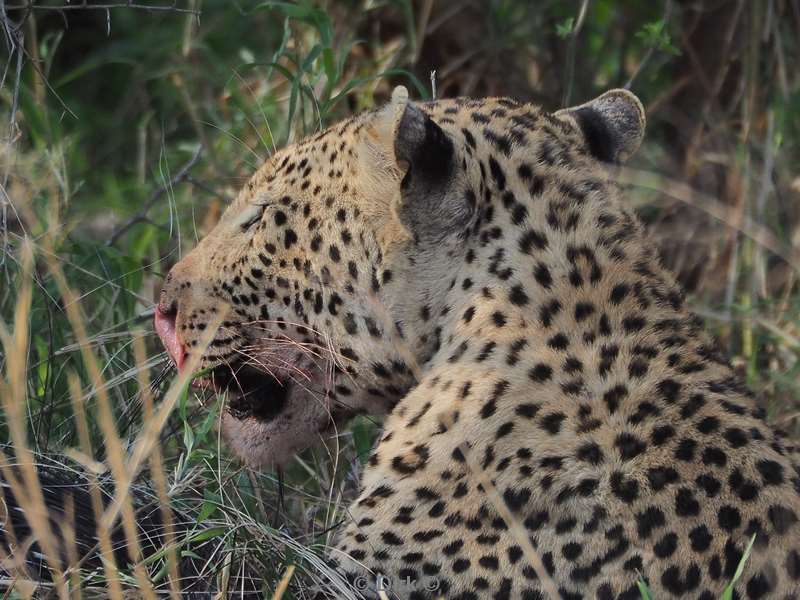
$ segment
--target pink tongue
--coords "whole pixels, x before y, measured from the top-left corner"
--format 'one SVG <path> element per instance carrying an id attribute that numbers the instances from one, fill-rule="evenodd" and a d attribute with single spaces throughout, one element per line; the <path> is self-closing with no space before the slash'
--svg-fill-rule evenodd
<path id="1" fill-rule="evenodd" d="M 185 355 L 182 344 L 178 341 L 174 318 L 164 314 L 156 307 L 154 324 L 155 330 L 173 361 L 179 371 L 180 371 L 185 361 Z"/>

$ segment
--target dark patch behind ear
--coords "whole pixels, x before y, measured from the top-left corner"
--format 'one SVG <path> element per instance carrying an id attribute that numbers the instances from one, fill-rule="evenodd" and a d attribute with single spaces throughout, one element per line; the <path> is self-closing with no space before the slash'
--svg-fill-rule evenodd
<path id="1" fill-rule="evenodd" d="M 591 154 L 599 160 L 606 162 L 619 163 L 625 162 L 638 149 L 644 133 L 645 123 L 645 114 L 641 103 L 636 96 L 627 90 L 617 89 L 611 90 L 592 100 L 579 106 L 561 110 L 556 113 L 557 117 L 571 116 L 583 132 Z"/>
<path id="2" fill-rule="evenodd" d="M 426 114 L 412 103 L 408 103 L 398 124 L 395 139 L 395 156 L 398 161 L 407 163 L 408 168 L 401 184 L 403 195 L 401 215 L 416 240 L 439 240 L 454 234 L 462 234 L 468 227 L 474 213 L 474 206 L 470 205 L 465 194 L 457 185 L 455 175 L 455 152 L 453 142 L 447 133 Z"/>
<path id="3" fill-rule="evenodd" d="M 437 124 L 432 121 L 426 114 L 412 104 L 408 104 L 398 126 L 395 142 L 395 151 L 396 159 L 409 163 L 409 175 L 427 180 L 429 184 L 447 178 L 452 167 L 454 150 L 452 141 Z"/>
<path id="4" fill-rule="evenodd" d="M 571 113 L 582 130 L 591 154 L 600 161 L 607 162 L 615 162 L 618 151 L 615 140 L 610 131 L 609 128 L 598 111 L 591 107 L 586 106 L 578 108 Z"/>

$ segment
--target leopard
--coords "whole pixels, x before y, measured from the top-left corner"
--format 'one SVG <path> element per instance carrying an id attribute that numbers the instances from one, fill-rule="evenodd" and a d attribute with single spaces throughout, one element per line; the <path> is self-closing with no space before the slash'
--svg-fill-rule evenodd
<path id="1" fill-rule="evenodd" d="M 796 444 L 766 420 L 766 412 L 689 306 L 673 275 L 663 267 L 616 174 L 641 145 L 646 119 L 644 107 L 632 92 L 615 88 L 586 103 L 553 111 L 508 98 L 410 100 L 406 87 L 398 86 L 386 104 L 343 121 L 269 157 L 224 212 L 216 226 L 169 271 L 157 302 L 155 328 L 180 372 L 191 363 L 209 374 L 199 384 L 227 394 L 221 429 L 229 449 L 252 469 L 281 465 L 362 413 L 383 417 L 381 432 L 360 476 L 360 487 L 327 558 L 333 569 L 367 598 L 634 600 L 644 584 L 653 598 L 718 599 L 744 565 L 731 598 L 800 599 L 800 470 Z"/>

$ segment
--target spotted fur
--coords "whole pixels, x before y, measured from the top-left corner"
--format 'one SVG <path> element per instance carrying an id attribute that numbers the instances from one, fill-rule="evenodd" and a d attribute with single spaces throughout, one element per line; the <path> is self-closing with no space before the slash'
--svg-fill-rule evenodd
<path id="1" fill-rule="evenodd" d="M 210 235 L 174 267 L 164 287 L 159 310 L 173 319 L 183 346 L 190 356 L 214 314 L 228 315 L 203 359 L 203 366 L 256 364 L 280 381 L 279 401 L 240 402 L 224 418 L 228 443 L 250 464 L 278 463 L 357 411 L 388 415 L 331 561 L 352 578 L 370 571 L 398 580 L 434 578 L 439 590 L 428 594 L 421 585 L 401 597 L 544 599 L 540 582 L 507 523 L 500 517 L 465 460 L 464 447 L 482 468 L 532 541 L 564 599 L 638 599 L 636 579 L 641 573 L 656 598 L 717 599 L 733 574 L 752 535 L 756 542 L 735 598 L 800 598 L 800 475 L 788 441 L 766 423 L 763 412 L 684 304 L 682 292 L 663 267 L 606 167 L 626 159 L 638 146 L 645 119 L 639 102 L 627 92 L 612 91 L 583 106 L 551 114 L 535 106 L 501 98 L 410 103 L 401 88 L 386 107 L 349 120 L 273 156 L 250 181 Z"/>

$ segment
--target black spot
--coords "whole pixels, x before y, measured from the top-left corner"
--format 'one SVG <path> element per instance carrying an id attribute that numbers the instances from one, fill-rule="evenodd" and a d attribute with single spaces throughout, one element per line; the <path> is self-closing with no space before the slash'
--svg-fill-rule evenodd
<path id="1" fill-rule="evenodd" d="M 664 379 L 658 383 L 658 391 L 664 399 L 669 403 L 674 403 L 677 399 L 681 388 L 681 384 L 674 380 L 670 379 Z"/>
<path id="2" fill-rule="evenodd" d="M 665 559 L 670 557 L 675 551 L 677 547 L 677 543 L 678 539 L 676 533 L 670 532 L 661 538 L 653 547 L 653 551 L 658 558 Z"/>
<path id="3" fill-rule="evenodd" d="M 693 461 L 695 450 L 697 443 L 693 440 L 689 438 L 684 438 L 679 441 L 674 454 L 676 459 L 688 462 Z"/>
<path id="4" fill-rule="evenodd" d="M 715 432 L 719 426 L 719 419 L 713 416 L 709 416 L 704 418 L 698 423 L 696 427 L 699 432 L 705 435 L 708 435 Z"/>
<path id="5" fill-rule="evenodd" d="M 776 532 L 780 535 L 787 533 L 792 526 L 797 523 L 798 518 L 794 511 L 791 509 L 782 505 L 772 505 L 768 510 L 768 517 Z"/>
<path id="6" fill-rule="evenodd" d="M 604 392 L 603 399 L 608 408 L 609 412 L 613 414 L 617 409 L 621 400 L 627 397 L 628 391 L 626 386 L 622 384 L 619 384 Z"/>
<path id="7" fill-rule="evenodd" d="M 705 448 L 702 454 L 702 460 L 705 465 L 711 465 L 720 467 L 724 467 L 727 461 L 727 457 L 723 451 L 716 447 L 710 446 Z"/>
<path id="8" fill-rule="evenodd" d="M 522 285 L 516 285 L 511 288 L 509 295 L 509 301 L 513 304 L 519 306 L 526 306 L 529 302 L 529 298 L 525 292 Z"/>
<path id="9" fill-rule="evenodd" d="M 496 571 L 499 567 L 499 562 L 497 557 L 492 555 L 487 555 L 481 557 L 478 561 L 481 567 L 489 570 Z"/>
<path id="10" fill-rule="evenodd" d="M 454 573 L 461 573 L 469 569 L 471 563 L 468 559 L 464 558 L 459 558 L 453 562 L 452 567 Z"/>
<path id="11" fill-rule="evenodd" d="M 764 459 L 756 462 L 756 467 L 760 474 L 765 485 L 781 485 L 784 481 L 783 468 L 777 461 Z"/>
<path id="12" fill-rule="evenodd" d="M 569 341 L 566 335 L 562 333 L 558 333 L 550 338 L 547 343 L 549 347 L 558 350 L 564 350 L 568 347 Z"/>
<path id="13" fill-rule="evenodd" d="M 645 450 L 646 446 L 644 442 L 632 434 L 627 432 L 623 432 L 617 436 L 615 442 L 622 460 L 631 460 L 640 454 Z"/>
<path id="14" fill-rule="evenodd" d="M 706 552 L 710 546 L 713 537 L 705 525 L 699 525 L 690 531 L 689 536 L 692 550 L 698 553 Z"/>
<path id="15" fill-rule="evenodd" d="M 519 240 L 519 248 L 523 253 L 530 254 L 534 247 L 540 250 L 546 249 L 548 244 L 547 239 L 542 233 L 532 229 L 529 229 L 523 233 Z"/>
<path id="16" fill-rule="evenodd" d="M 718 514 L 718 521 L 719 525 L 723 530 L 732 531 L 738 528 L 741 524 L 741 516 L 738 510 L 734 506 L 726 505 L 720 508 Z"/>
<path id="17" fill-rule="evenodd" d="M 583 547 L 579 543 L 575 542 L 570 542 L 562 546 L 561 552 L 565 559 L 569 561 L 574 561 L 579 558 L 583 551 Z"/>
<path id="18" fill-rule="evenodd" d="M 654 529 L 664 526 L 666 522 L 665 516 L 662 510 L 654 506 L 650 506 L 644 511 L 636 515 L 637 532 L 639 537 L 645 539 L 649 537 Z"/>
<path id="19" fill-rule="evenodd" d="M 653 467 L 647 471 L 647 475 L 649 483 L 652 489 L 657 492 L 661 490 L 668 485 L 674 483 L 679 480 L 679 476 L 676 470 L 671 467 Z"/>
<path id="20" fill-rule="evenodd" d="M 640 331 L 644 326 L 646 322 L 644 318 L 640 316 L 630 316 L 623 319 L 622 324 L 623 328 L 627 334 L 634 333 Z"/>
<path id="21" fill-rule="evenodd" d="M 358 330 L 354 315 L 351 313 L 347 313 L 344 318 L 344 326 L 347 333 L 352 335 L 357 333 Z"/>
<path id="22" fill-rule="evenodd" d="M 748 444 L 748 438 L 746 432 L 739 428 L 730 428 L 725 431 L 724 436 L 729 445 L 734 448 L 739 448 Z"/>
<path id="23" fill-rule="evenodd" d="M 552 320 L 560 311 L 562 307 L 559 301 L 554 299 L 541 307 L 539 316 L 542 324 L 544 327 L 548 327 L 552 324 Z"/>
<path id="24" fill-rule="evenodd" d="M 538 404 L 530 403 L 524 403 L 516 406 L 515 413 L 520 416 L 527 418 L 531 418 L 535 417 L 538 412 L 540 407 Z"/>
<path id="25" fill-rule="evenodd" d="M 762 598 L 773 591 L 774 587 L 769 578 L 764 575 L 764 573 L 756 573 L 748 582 L 746 588 L 748 598 L 755 600 Z"/>
<path id="26" fill-rule="evenodd" d="M 621 303 L 629 292 L 629 286 L 623 283 L 617 285 L 613 288 L 610 296 L 610 300 L 612 304 L 617 305 Z"/>
<path id="27" fill-rule="evenodd" d="M 475 311 L 475 306 L 471 306 L 466 309 L 465 310 L 461 318 L 465 321 L 463 322 L 469 323 L 472 319 L 474 317 Z"/>
<path id="28" fill-rule="evenodd" d="M 490 156 L 489 159 L 489 164 L 490 172 L 497 186 L 498 190 L 503 191 L 506 185 L 506 178 L 505 174 L 503 170 L 494 158 Z"/>
<path id="29" fill-rule="evenodd" d="M 703 490 L 709 498 L 714 497 L 718 494 L 721 488 L 721 482 L 711 475 L 706 473 L 698 476 L 695 480 L 695 482 L 699 488 Z"/>
<path id="30" fill-rule="evenodd" d="M 548 365 L 544 363 L 539 363 L 532 368 L 531 368 L 529 372 L 529 376 L 534 382 L 541 383 L 548 381 L 552 375 L 552 368 Z"/>
<path id="31" fill-rule="evenodd" d="M 555 412 L 544 416 L 541 420 L 541 425 L 543 429 L 552 435 L 558 434 L 561 428 L 562 423 L 566 418 L 566 414 L 559 412 Z"/>
<path id="32" fill-rule="evenodd" d="M 580 322 L 584 320 L 588 317 L 595 312 L 595 308 L 593 304 L 586 302 L 576 302 L 574 313 L 576 321 Z"/>
<path id="33" fill-rule="evenodd" d="M 592 442 L 588 442 L 579 447 L 576 455 L 579 460 L 587 462 L 593 465 L 597 465 L 603 462 L 604 458 L 603 453 L 598 444 Z"/>
<path id="34" fill-rule="evenodd" d="M 800 553 L 796 550 L 792 550 L 787 554 L 786 565 L 786 569 L 789 577 L 795 580 L 800 580 Z"/>
<path id="35" fill-rule="evenodd" d="M 509 488 L 504 491 L 503 497 L 510 510 L 516 512 L 522 509 L 530 499 L 531 495 L 531 490 L 524 488 L 516 490 Z"/>
<path id="36" fill-rule="evenodd" d="M 650 440 L 657 446 L 661 446 L 671 439 L 675 436 L 675 428 L 671 425 L 661 425 L 652 429 L 654 430 L 650 435 Z"/>
<path id="37" fill-rule="evenodd" d="M 548 268 L 545 264 L 539 263 L 534 270 L 534 276 L 537 282 L 543 287 L 547 289 L 551 288 L 552 282 L 552 277 Z"/>
<path id="38" fill-rule="evenodd" d="M 677 493 L 675 499 L 675 511 L 678 516 L 685 517 L 695 516 L 699 514 L 700 510 L 700 505 L 689 488 L 680 488 Z"/>
<path id="39" fill-rule="evenodd" d="M 404 544 L 403 540 L 398 536 L 394 533 L 390 531 L 386 531 L 382 533 L 381 537 L 384 543 L 388 545 L 392 545 L 399 546 Z"/>
<path id="40" fill-rule="evenodd" d="M 291 248 L 291 246 L 297 243 L 298 239 L 297 234 L 291 229 L 286 229 L 284 237 L 284 245 L 287 250 Z"/>
<path id="41" fill-rule="evenodd" d="M 615 496 L 627 504 L 634 502 L 638 497 L 638 482 L 634 479 L 630 479 L 626 480 L 623 473 L 616 471 L 611 474 L 610 482 L 612 491 Z"/>

